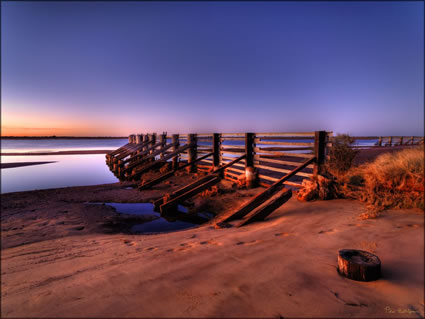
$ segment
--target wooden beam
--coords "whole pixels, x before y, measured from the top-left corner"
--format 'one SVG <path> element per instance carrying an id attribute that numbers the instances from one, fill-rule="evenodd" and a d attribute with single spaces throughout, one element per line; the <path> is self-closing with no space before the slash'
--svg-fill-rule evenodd
<path id="1" fill-rule="evenodd" d="M 213 166 L 216 167 L 220 166 L 221 162 L 220 146 L 221 144 L 221 134 L 217 133 L 214 133 L 213 136 Z"/>
<path id="2" fill-rule="evenodd" d="M 214 177 L 210 179 L 204 183 L 196 187 L 195 187 L 163 204 L 160 207 L 160 212 L 162 213 L 166 213 L 176 208 L 178 204 L 187 199 L 190 198 L 220 181 L 220 178 L 217 176 L 211 176 Z"/>
<path id="3" fill-rule="evenodd" d="M 188 162 L 193 164 L 190 167 L 190 172 L 196 172 L 196 166 L 193 162 L 196 160 L 197 156 L 197 138 L 196 134 L 189 134 L 188 137 L 188 144 L 190 144 L 191 145 L 188 151 Z"/>
<path id="4" fill-rule="evenodd" d="M 148 189 L 157 184 L 173 176 L 179 170 L 183 169 L 188 166 L 192 164 L 191 163 L 187 163 L 177 168 L 162 175 L 157 178 L 147 182 L 139 185 L 138 189 L 141 190 Z M 214 154 L 212 152 L 196 159 L 196 162 L 200 161 Z"/>
<path id="5" fill-rule="evenodd" d="M 292 196 L 292 191 L 289 189 L 283 189 L 282 191 L 276 194 L 272 197 L 265 203 L 249 214 L 236 226 L 240 227 L 256 221 L 264 220 L 264 219 L 278 208 L 289 200 Z"/>
<path id="6" fill-rule="evenodd" d="M 200 185 L 204 183 L 214 177 L 216 176 L 214 175 L 207 175 L 177 190 L 173 192 L 168 194 L 168 198 L 172 199 L 185 193 L 191 189 Z M 157 210 L 164 202 L 164 197 L 153 202 L 154 205 Z"/>
<path id="7" fill-rule="evenodd" d="M 232 213 L 228 216 L 224 216 L 220 221 L 224 221 L 223 222 L 241 218 L 260 205 L 269 198 L 277 191 L 281 189 L 283 186 L 282 184 L 288 179 L 304 168 L 315 160 L 315 158 L 311 158 L 306 161 L 286 175 L 281 178 L 274 183 L 268 188 L 255 196 L 241 207 Z"/>
<path id="8" fill-rule="evenodd" d="M 315 163 L 313 170 L 313 174 L 314 178 L 317 178 L 317 176 L 323 173 L 323 167 L 325 160 L 326 136 L 327 137 L 326 131 L 316 131 L 315 134 L 315 143 L 314 152 L 316 160 Z"/>
<path id="9" fill-rule="evenodd" d="M 129 176 L 129 179 L 135 180 L 141 176 L 144 173 L 165 163 L 169 159 L 177 155 L 183 151 L 190 147 L 190 145 L 186 144 L 175 151 L 164 156 L 162 160 L 154 161 L 156 162 L 151 162 L 145 165 L 139 170 L 138 170 Z"/>
<path id="10" fill-rule="evenodd" d="M 152 152 L 156 147 L 161 146 L 161 142 L 160 142 L 150 147 L 146 150 L 138 154 L 137 154 L 131 158 L 123 161 L 122 165 L 121 166 L 125 165 L 126 163 L 130 163 L 126 166 L 124 166 L 124 172 L 126 172 L 141 164 L 143 164 L 147 158 L 151 158 L 152 157 L 148 157 L 152 154 Z"/>
<path id="11" fill-rule="evenodd" d="M 179 139 L 179 134 L 173 134 L 172 137 L 172 143 L 174 144 L 173 151 L 176 151 L 179 147 L 180 146 Z M 172 163 L 172 169 L 175 170 L 178 168 L 179 164 L 178 160 L 178 156 L 177 156 L 173 158 Z"/>

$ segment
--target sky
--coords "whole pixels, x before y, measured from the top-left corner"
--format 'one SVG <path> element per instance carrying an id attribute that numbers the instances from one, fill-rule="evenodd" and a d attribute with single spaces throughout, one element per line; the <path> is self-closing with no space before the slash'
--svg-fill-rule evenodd
<path id="1" fill-rule="evenodd" d="M 1 1 L 1 136 L 47 135 L 68 136 L 124 136 L 135 133 L 166 132 L 171 133 L 294 132 L 324 130 L 355 135 L 424 135 L 424 5 L 423 1 L 333 2 L 143 2 L 75 2 Z"/>

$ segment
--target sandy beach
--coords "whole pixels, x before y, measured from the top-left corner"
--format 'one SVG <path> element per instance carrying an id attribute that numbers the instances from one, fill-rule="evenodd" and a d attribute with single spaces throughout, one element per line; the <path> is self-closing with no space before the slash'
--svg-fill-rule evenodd
<path id="1" fill-rule="evenodd" d="M 128 187 L 129 183 L 121 183 L 2 194 L 1 215 L 2 234 L 1 317 L 354 317 L 407 317 L 416 318 L 424 316 L 424 214 L 419 210 L 389 210 L 377 219 L 360 220 L 358 216 L 365 211 L 364 204 L 351 200 L 300 202 L 294 197 L 263 221 L 240 228 L 215 229 L 212 222 L 193 229 L 154 235 L 131 234 L 122 222 L 119 227 L 109 227 L 111 223 L 116 225 L 117 215 L 111 207 L 103 205 L 89 205 L 88 202 L 148 202 L 196 177 L 184 175 L 159 185 L 153 190 L 140 192 Z M 338 250 L 344 248 L 364 249 L 377 254 L 382 262 L 382 278 L 373 282 L 356 282 L 340 276 L 336 270 Z M 220 213 L 237 207 L 262 188 L 246 190 L 236 190 L 209 198 Z M 231 183 L 222 181 L 220 187 L 231 188 Z"/>

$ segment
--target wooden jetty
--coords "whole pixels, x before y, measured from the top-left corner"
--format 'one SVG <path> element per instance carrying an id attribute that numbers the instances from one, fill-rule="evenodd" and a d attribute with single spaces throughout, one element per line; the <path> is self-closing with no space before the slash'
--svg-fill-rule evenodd
<path id="1" fill-rule="evenodd" d="M 167 194 L 154 202 L 155 209 L 164 214 L 177 214 L 177 205 L 209 188 L 224 178 L 235 182 L 245 181 L 247 187 L 263 186 L 265 190 L 256 195 L 235 211 L 221 216 L 217 222 L 228 222 L 234 220 L 241 220 L 236 226 L 242 226 L 265 218 L 292 197 L 292 188 L 300 188 L 303 179 L 314 179 L 321 174 L 334 140 L 332 132 L 317 131 L 315 132 L 252 133 L 175 134 L 168 136 L 165 132 L 158 137 L 156 133 L 130 135 L 127 144 L 106 155 L 106 162 L 115 175 L 121 180 L 131 180 L 137 182 L 139 190 L 149 189 L 167 180 L 180 170 L 184 169 L 194 173 L 198 171 L 208 174 L 171 193 Z M 414 136 L 371 136 L 367 137 L 354 137 L 355 141 L 376 140 L 375 145 L 361 146 L 355 143 L 353 148 L 368 148 L 423 144 L 425 138 Z M 143 174 L 165 166 L 168 170 L 152 180 L 143 180 Z"/>

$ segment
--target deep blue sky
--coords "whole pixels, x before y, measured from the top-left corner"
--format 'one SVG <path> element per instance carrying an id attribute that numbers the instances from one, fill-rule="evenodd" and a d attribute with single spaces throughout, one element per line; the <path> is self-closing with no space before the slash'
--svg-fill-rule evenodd
<path id="1" fill-rule="evenodd" d="M 124 135 L 140 132 L 223 132 L 310 131 L 323 129 L 356 135 L 423 135 L 424 123 L 424 2 L 176 2 L 35 2 L 2 2 L 1 24 L 2 48 L 2 135 L 45 135 L 47 131 L 57 135 Z"/>

